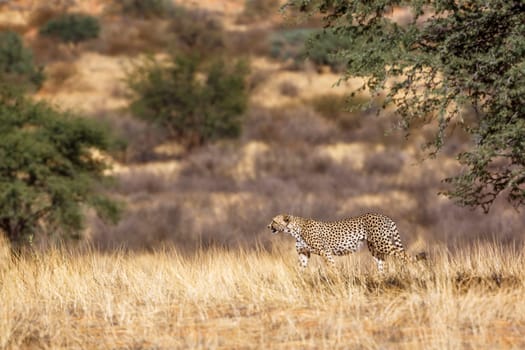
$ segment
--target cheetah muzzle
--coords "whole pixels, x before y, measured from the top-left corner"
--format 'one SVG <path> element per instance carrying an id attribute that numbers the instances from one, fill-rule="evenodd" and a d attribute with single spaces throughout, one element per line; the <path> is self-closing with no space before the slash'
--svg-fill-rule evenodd
<path id="1" fill-rule="evenodd" d="M 279 232 L 284 232 L 284 227 L 282 227 L 276 223 L 274 222 L 273 222 L 267 226 L 271 231 L 272 234 L 277 234 Z"/>

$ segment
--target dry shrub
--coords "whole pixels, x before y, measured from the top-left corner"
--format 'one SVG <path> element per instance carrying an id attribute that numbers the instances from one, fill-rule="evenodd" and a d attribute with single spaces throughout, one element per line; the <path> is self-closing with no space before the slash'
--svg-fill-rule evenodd
<path id="1" fill-rule="evenodd" d="M 48 92 L 55 92 L 61 89 L 72 87 L 73 84 L 69 84 L 71 78 L 75 76 L 78 72 L 78 70 L 75 63 L 66 61 L 62 62 L 57 62 L 53 64 L 46 67 L 46 79 L 44 87 Z"/>
<path id="2" fill-rule="evenodd" d="M 263 69 L 253 69 L 248 76 L 246 80 L 247 80 L 246 85 L 248 91 L 252 93 L 255 92 L 258 87 L 262 85 L 266 82 L 271 78 L 271 70 Z"/>
<path id="3" fill-rule="evenodd" d="M 176 174 L 156 174 L 146 169 L 119 175 L 117 193 L 127 197 L 129 202 L 128 213 L 115 229 L 99 224 L 95 225 L 93 230 L 96 244 L 103 247 L 124 246 L 130 249 L 150 248 L 156 245 L 155 240 L 144 237 L 153 231 L 159 238 L 157 246 L 170 242 L 190 251 L 206 246 L 243 247 L 269 246 L 270 242 L 266 226 L 271 218 L 279 212 L 288 212 L 293 214 L 335 219 L 339 203 L 330 191 L 322 192 L 328 182 L 326 178 L 328 169 L 337 166 L 321 155 L 311 156 L 306 145 L 292 152 L 281 153 L 276 145 L 269 154 L 259 155 L 255 162 L 257 177 L 240 181 L 235 176 L 235 170 L 242 159 L 241 154 L 233 151 L 239 147 L 226 142 L 203 147 L 194 151 L 181 163 L 182 169 Z M 161 206 L 172 201 L 172 205 L 177 205 L 180 223 L 176 224 L 161 215 L 171 215 Z M 144 216 L 148 224 L 134 224 L 134 220 L 143 220 Z M 144 246 L 140 244 L 141 237 L 145 239 Z M 136 237 L 128 241 L 125 237 Z M 168 231 L 168 221 L 172 227 Z M 152 213 L 158 209 L 158 214 Z"/>
<path id="4" fill-rule="evenodd" d="M 184 162 L 184 166 L 179 175 L 174 181 L 179 191 L 191 193 L 204 191 L 209 193 L 218 192 L 235 192 L 239 190 L 235 176 L 235 168 L 241 158 L 241 154 L 235 151 L 239 145 L 226 142 L 207 145 L 193 151 Z"/>
<path id="5" fill-rule="evenodd" d="M 142 53 L 161 51 L 165 50 L 173 40 L 173 35 L 168 30 L 168 22 L 161 20 L 146 20 L 134 19 L 131 24 L 123 19 L 113 18 L 110 20 L 106 20 L 103 25 L 100 39 L 95 41 L 91 45 L 92 49 L 108 55 L 134 55 Z"/>
<path id="6" fill-rule="evenodd" d="M 50 20 L 59 16 L 67 12 L 69 6 L 64 3 L 60 4 L 51 4 L 40 5 L 33 8 L 29 15 L 28 22 L 28 27 L 35 28 L 39 28 Z"/>
<path id="7" fill-rule="evenodd" d="M 204 57 L 209 57 L 224 51 L 226 48 L 226 33 L 221 21 L 211 12 L 201 9 L 191 9 L 178 7 L 170 18 L 168 30 L 175 35 L 174 49 L 180 52 L 193 55 L 198 54 Z"/>
<path id="8" fill-rule="evenodd" d="M 524 242 L 525 238 L 521 233 L 525 222 L 525 218 L 505 203 L 500 202 L 495 205 L 487 215 L 479 209 L 475 210 L 458 206 L 451 201 L 443 198 L 438 200 L 434 191 L 424 192 L 414 192 L 414 196 L 418 197 L 419 208 L 414 214 L 414 222 L 427 228 L 427 239 L 446 243 L 451 249 L 457 250 L 476 241 L 484 241 L 512 246 Z"/>
<path id="9" fill-rule="evenodd" d="M 109 226 L 96 219 L 92 225 L 94 233 L 92 239 L 94 245 L 102 249 L 113 249 L 117 248 L 139 250 L 157 248 L 164 244 L 176 242 L 182 249 L 186 248 L 185 242 L 188 247 L 192 247 L 197 246 L 196 242 L 189 244 L 187 240 L 196 240 L 196 237 L 192 237 L 188 234 L 179 240 L 175 239 L 182 229 L 179 225 L 181 213 L 178 204 L 174 203 L 168 203 L 156 204 L 152 203 L 146 205 L 138 206 L 135 204 L 128 209 L 125 215 L 116 226 Z"/>
<path id="10" fill-rule="evenodd" d="M 191 9 L 180 6 L 176 6 L 171 10 L 167 12 L 160 18 L 145 16 L 145 18 L 131 17 L 108 17 L 103 20 L 101 38 L 84 46 L 88 49 L 95 50 L 105 54 L 114 55 L 134 55 L 142 53 L 173 51 L 196 54 L 206 57 L 226 50 L 227 46 L 225 38 L 225 32 L 221 22 L 210 12 L 200 9 Z M 139 2 L 136 3 L 141 6 Z"/>
<path id="11" fill-rule="evenodd" d="M 214 201 L 210 201 L 208 196 L 200 198 L 200 201 L 195 202 L 199 204 L 186 213 L 190 215 L 198 215 L 197 218 L 192 217 L 187 220 L 193 224 L 189 226 L 190 230 L 199 236 L 201 247 L 208 247 L 215 246 L 229 248 L 255 248 L 258 246 L 264 246 L 269 247 L 271 244 L 266 227 L 272 212 L 264 198 L 254 195 L 241 195 L 232 197 L 229 196 L 219 197 Z M 220 209 L 215 208 L 213 204 L 223 202 Z M 199 248 L 197 245 L 193 248 Z"/>
<path id="12" fill-rule="evenodd" d="M 332 94 L 324 94 L 304 101 L 305 104 L 312 106 L 314 110 L 328 120 L 336 124 L 348 141 L 353 142 L 361 141 L 373 144 L 382 144 L 389 146 L 394 145 L 398 147 L 404 144 L 403 133 L 400 129 L 396 127 L 397 121 L 395 117 L 388 113 L 384 112 L 377 114 L 382 102 L 382 96 L 371 101 L 369 97 L 363 96 L 349 97 L 344 95 Z"/>
<path id="13" fill-rule="evenodd" d="M 161 143 L 166 139 L 166 132 L 158 127 L 136 119 L 126 114 L 117 113 L 112 111 L 100 111 L 94 117 L 103 122 L 108 124 L 115 133 L 118 138 L 125 142 L 125 150 L 120 154 L 116 154 L 117 160 L 129 163 L 142 163 L 150 161 L 154 161 L 166 158 L 155 152 L 155 147 Z"/>
<path id="14" fill-rule="evenodd" d="M 503 203 L 498 203 L 488 215 L 457 207 L 451 202 L 435 195 L 444 186 L 439 182 L 445 172 L 438 160 L 415 165 L 418 161 L 396 143 L 387 144 L 384 151 L 372 151 L 378 143 L 386 140 L 377 123 L 386 124 L 390 119 L 365 121 L 357 128 L 341 133 L 333 123 L 310 109 L 291 107 L 279 110 L 252 107 L 249 111 L 242 140 L 213 143 L 190 151 L 179 160 L 177 172 L 157 174 L 143 170 L 120 175 L 118 193 L 129 200 L 128 213 L 117 228 L 99 227 L 94 228 L 95 243 L 104 247 L 125 246 L 129 249 L 151 249 L 166 244 L 174 244 L 183 251 L 194 252 L 203 247 L 225 247 L 229 249 L 265 247 L 273 247 L 273 243 L 285 244 L 285 253 L 293 255 L 293 240 L 289 237 L 278 238 L 270 235 L 265 227 L 275 214 L 286 213 L 324 220 L 334 220 L 358 215 L 370 211 L 383 213 L 392 217 L 399 226 L 404 244 L 409 247 L 421 241 L 427 244 L 443 244 L 453 251 L 464 249 L 479 240 L 511 245 L 523 242 L 522 228 L 525 224 L 525 217 L 508 209 Z M 348 141 L 363 140 L 363 147 L 350 148 L 364 153 L 363 168 L 356 167 L 351 154 L 332 159 L 325 146 Z M 420 282 L 393 279 L 386 282 L 367 281 L 362 288 L 372 293 L 412 290 Z M 472 274 L 457 280 L 458 289 L 482 286 L 494 287 L 495 280 L 488 275 Z M 131 130 L 126 131 L 127 139 L 137 143 L 137 147 L 145 146 L 143 126 L 133 121 Z M 253 175 L 239 176 L 238 169 L 246 160 L 254 166 Z M 129 121 L 108 115 L 115 123 L 116 129 L 127 130 Z M 250 153 L 246 151 L 254 141 L 260 142 L 264 151 Z M 361 286 L 361 281 L 353 281 Z"/>
<path id="15" fill-rule="evenodd" d="M 362 125 L 362 121 L 360 113 L 351 112 L 350 109 L 352 104 L 360 103 L 357 101 L 349 103 L 348 98 L 343 95 L 335 94 L 327 94 L 316 96 L 305 102 L 311 105 L 314 109 L 324 117 L 334 122 L 343 130 L 348 131 L 360 128 Z"/>
<path id="16" fill-rule="evenodd" d="M 13 32 L 22 35 L 27 32 L 28 28 L 24 23 L 12 23 L 0 22 L 0 33 L 7 32 Z"/>
<path id="17" fill-rule="evenodd" d="M 205 248 L 214 247 L 237 248 L 241 247 L 252 248 L 262 244 L 268 247 L 270 243 L 266 236 L 266 227 L 269 218 L 273 211 L 268 209 L 264 201 L 257 201 L 250 196 L 246 196 L 246 201 L 251 199 L 252 205 L 247 206 L 245 201 L 238 201 L 237 195 L 233 197 L 217 194 L 211 197 L 210 192 L 187 194 L 172 192 L 172 202 L 166 200 L 155 204 L 155 197 L 146 194 L 140 195 L 136 194 L 125 215 L 116 227 L 111 227 L 96 219 L 92 225 L 93 236 L 92 240 L 96 246 L 105 249 L 113 249 L 119 247 L 129 250 L 138 250 L 159 248 L 164 245 L 174 245 L 181 251 L 190 253 Z"/>
<path id="18" fill-rule="evenodd" d="M 280 0 L 245 0 L 245 4 L 244 9 L 237 19 L 237 22 L 241 24 L 250 24 L 256 21 L 267 20 L 274 16 L 278 16 L 279 14 Z"/>
<path id="19" fill-rule="evenodd" d="M 402 153 L 398 150 L 388 150 L 383 152 L 370 154 L 366 159 L 363 166 L 363 171 L 368 174 L 373 174 L 388 175 L 397 174 L 402 168 L 404 164 L 404 158 Z"/>
<path id="20" fill-rule="evenodd" d="M 60 42 L 56 39 L 51 37 L 38 36 L 30 42 L 31 48 L 38 59 L 38 61 L 46 65 L 50 64 L 54 62 L 71 62 L 75 60 L 78 56 L 78 51 L 74 48 L 69 45 Z M 94 40 L 95 43 L 97 40 Z"/>
<path id="21" fill-rule="evenodd" d="M 282 96 L 283 95 L 289 97 L 297 97 L 299 93 L 299 88 L 293 82 L 287 81 L 283 81 L 279 86 L 279 90 Z"/>
<path id="22" fill-rule="evenodd" d="M 173 1 L 167 0 L 112 0 L 110 4 L 107 6 L 106 11 L 110 14 L 121 14 L 137 18 L 157 19 L 168 16 L 174 9 Z"/>
<path id="23" fill-rule="evenodd" d="M 265 141 L 271 143 L 280 143 L 289 145 L 295 143 L 302 142 L 314 145 L 330 141 L 334 141 L 338 134 L 337 130 L 334 125 L 324 119 L 310 109 L 305 107 L 301 107 L 285 109 L 267 109 L 255 107 L 248 112 L 247 121 L 244 130 L 244 138 L 249 139 Z"/>
<path id="24" fill-rule="evenodd" d="M 246 30 L 240 31 L 230 31 L 225 34 L 225 44 L 229 53 L 233 55 L 237 55 L 242 56 L 249 55 L 264 56 L 268 54 L 269 50 L 269 44 L 268 40 L 269 30 L 265 28 L 247 28 Z"/>
<path id="25" fill-rule="evenodd" d="M 292 149 L 288 148 L 283 149 L 278 146 L 273 146 L 271 151 L 266 153 L 261 157 L 256 159 L 257 171 L 258 176 L 264 176 L 269 175 L 278 176 L 284 179 L 297 180 L 303 174 L 312 175 L 326 173 L 334 164 L 331 159 L 313 152 L 311 148 L 307 146 L 297 146 Z"/>
<path id="26" fill-rule="evenodd" d="M 146 195 L 156 194 L 166 192 L 172 186 L 172 182 L 168 181 L 165 175 L 158 174 L 152 171 L 144 170 L 138 171 L 132 170 L 118 175 L 118 183 L 116 187 L 117 194 L 128 196 L 132 199 L 136 197 L 142 197 Z"/>
<path id="27" fill-rule="evenodd" d="M 516 243 L 525 242 L 525 238 L 521 233 L 521 228 L 525 223 L 525 217 L 511 208 L 502 200 L 498 200 L 489 213 L 485 214 L 480 210 L 474 210 L 456 205 L 456 204 L 437 193 L 444 188 L 441 182 L 442 175 L 436 172 L 436 164 L 431 164 L 430 159 L 421 164 L 404 164 L 413 168 L 411 176 L 405 177 L 397 175 L 391 186 L 408 194 L 417 203 L 411 211 L 399 206 L 389 208 L 391 216 L 414 233 L 418 233 L 428 242 L 437 242 L 444 243 L 452 249 L 459 249 L 480 240 L 512 245 Z M 385 183 L 381 180 L 381 188 L 386 188 Z M 411 173 L 404 170 L 404 174 Z"/>

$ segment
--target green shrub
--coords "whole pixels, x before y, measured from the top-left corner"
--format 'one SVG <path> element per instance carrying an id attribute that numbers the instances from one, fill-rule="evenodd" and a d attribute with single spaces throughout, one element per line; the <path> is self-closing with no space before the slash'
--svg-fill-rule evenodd
<path id="1" fill-rule="evenodd" d="M 96 190 L 100 185 L 100 181 L 106 178 L 105 172 L 107 165 L 103 159 L 93 156 L 93 150 L 107 151 L 113 143 L 108 133 L 100 124 L 88 119 L 78 118 L 68 113 L 61 113 L 42 102 L 35 102 L 14 91 L 12 87 L 0 86 L 0 231 L 5 234 L 15 253 L 41 235 L 50 235 L 75 238 L 80 234 L 83 224 L 85 207 L 92 207 L 104 218 L 117 220 L 119 206 Z"/>
<path id="2" fill-rule="evenodd" d="M 284 60 L 292 59 L 294 62 L 298 63 L 306 58 L 305 53 L 305 44 L 316 30 L 312 29 L 294 29 L 288 30 L 278 31 L 271 35 L 270 40 L 270 55 L 274 58 Z"/>
<path id="3" fill-rule="evenodd" d="M 336 35 L 330 31 L 323 31 L 315 34 L 315 40 L 308 40 L 305 51 L 309 59 L 316 64 L 330 66 L 335 71 L 341 71 L 344 67 L 344 60 L 341 56 L 337 54 L 340 51 L 351 49 L 350 41 L 346 40 L 344 36 L 340 36 Z"/>
<path id="4" fill-rule="evenodd" d="M 11 32 L 0 33 L 0 80 L 13 83 L 19 86 L 26 87 L 32 86 L 38 88 L 42 85 L 44 79 L 43 68 L 34 65 L 32 51 L 24 46 L 21 38 L 17 33 Z"/>
<path id="5" fill-rule="evenodd" d="M 171 1 L 167 0 L 113 0 L 113 8 L 119 11 L 124 14 L 135 17 L 140 18 L 161 18 L 165 16 L 170 13 L 173 9 L 173 5 Z"/>
<path id="6" fill-rule="evenodd" d="M 172 57 L 172 62 L 168 65 L 163 65 L 153 59 L 149 59 L 138 65 L 128 76 L 128 85 L 135 95 L 130 107 L 134 115 L 140 118 L 160 125 L 166 129 L 172 137 L 179 139 L 182 143 L 189 147 L 201 145 L 208 141 L 220 138 L 237 137 L 241 132 L 242 116 L 246 109 L 248 97 L 245 86 L 246 66 L 243 61 L 229 62 L 219 58 L 205 64 L 190 56 L 177 55 Z"/>
<path id="7" fill-rule="evenodd" d="M 40 30 L 41 35 L 56 37 L 65 42 L 77 43 L 98 37 L 100 32 L 100 25 L 97 18 L 86 14 L 65 14 L 47 22 Z"/>
<path id="8" fill-rule="evenodd" d="M 270 43 L 271 47 L 270 52 L 271 56 L 278 59 L 285 60 L 292 59 L 298 66 L 304 59 L 308 58 L 315 64 L 321 66 L 325 65 L 331 67 L 335 71 L 340 71 L 343 67 L 343 59 L 336 54 L 338 50 L 350 49 L 350 44 L 341 36 L 337 36 L 330 32 L 316 29 L 294 29 L 276 32 L 271 38 Z"/>

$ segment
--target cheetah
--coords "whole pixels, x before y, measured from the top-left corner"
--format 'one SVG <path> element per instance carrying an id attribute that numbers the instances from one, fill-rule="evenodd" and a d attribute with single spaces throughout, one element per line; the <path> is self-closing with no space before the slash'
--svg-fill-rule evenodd
<path id="1" fill-rule="evenodd" d="M 282 232 L 288 233 L 296 239 L 296 250 L 299 255 L 299 264 L 302 269 L 306 269 L 311 253 L 319 255 L 332 267 L 336 266 L 333 256 L 340 256 L 355 252 L 366 242 L 367 246 L 377 265 L 378 271 L 383 272 L 385 258 L 390 255 L 399 258 L 405 263 L 418 259 L 407 256 L 402 243 L 395 222 L 387 216 L 375 213 L 370 213 L 359 216 L 332 222 L 324 222 L 301 217 L 283 214 L 275 216 L 268 227 L 275 234 Z"/>

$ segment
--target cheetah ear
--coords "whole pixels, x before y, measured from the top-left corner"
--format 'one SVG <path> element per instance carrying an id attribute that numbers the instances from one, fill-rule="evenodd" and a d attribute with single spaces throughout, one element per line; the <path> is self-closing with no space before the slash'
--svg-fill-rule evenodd
<path id="1" fill-rule="evenodd" d="M 286 214 L 282 216 L 284 217 L 283 218 L 284 222 L 288 223 L 290 220 L 290 216 Z"/>

